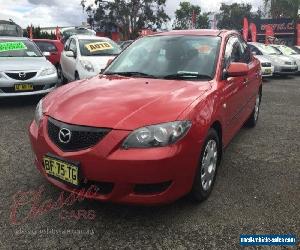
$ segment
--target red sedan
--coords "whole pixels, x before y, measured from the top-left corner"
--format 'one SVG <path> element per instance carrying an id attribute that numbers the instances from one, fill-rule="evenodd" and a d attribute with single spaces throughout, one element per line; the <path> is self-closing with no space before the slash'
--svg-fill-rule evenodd
<path id="1" fill-rule="evenodd" d="M 49 53 L 49 57 L 48 55 L 47 58 L 58 70 L 58 73 L 59 77 L 61 76 L 60 61 L 61 54 L 64 48 L 64 47 L 63 43 L 59 40 L 41 39 L 33 39 L 33 40 L 37 45 L 42 52 L 47 52 Z"/>
<path id="2" fill-rule="evenodd" d="M 37 107 L 35 117 L 29 129 L 31 142 L 37 167 L 47 180 L 61 189 L 101 201 L 152 205 L 171 202 L 187 194 L 197 201 L 203 201 L 209 196 L 213 188 L 223 149 L 244 124 L 254 127 L 258 119 L 262 90 L 261 70 L 259 61 L 252 57 L 248 47 L 238 33 L 233 31 L 199 30 L 195 31 L 175 31 L 157 34 L 139 39 L 115 59 L 102 74 L 91 79 L 78 81 L 59 88 L 42 99 Z M 91 186 L 96 187 L 97 193 L 84 192 Z"/>

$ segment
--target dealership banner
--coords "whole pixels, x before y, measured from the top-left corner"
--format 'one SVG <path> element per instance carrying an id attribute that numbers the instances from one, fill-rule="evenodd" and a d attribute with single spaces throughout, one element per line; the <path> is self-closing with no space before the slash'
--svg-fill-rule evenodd
<path id="1" fill-rule="evenodd" d="M 256 20 L 252 20 L 252 22 L 256 24 L 257 30 L 257 35 L 265 35 L 267 25 L 271 25 L 274 32 L 274 35 L 294 35 L 295 33 L 295 23 L 293 19 L 285 18 L 282 18 L 278 19 L 266 19 Z"/>

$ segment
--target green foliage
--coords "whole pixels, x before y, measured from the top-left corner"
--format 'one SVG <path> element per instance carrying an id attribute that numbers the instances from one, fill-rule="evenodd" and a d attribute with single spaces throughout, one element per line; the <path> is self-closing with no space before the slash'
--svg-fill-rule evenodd
<path id="1" fill-rule="evenodd" d="M 272 17 L 273 18 L 288 17 L 296 19 L 298 16 L 298 11 L 300 7 L 300 0 L 264 0 L 265 4 L 265 6 L 270 6 L 269 13 Z"/>
<path id="2" fill-rule="evenodd" d="M 55 33 L 52 32 L 50 33 L 42 31 L 41 32 L 41 28 L 38 26 L 39 27 L 34 27 L 33 25 L 32 30 L 33 38 L 36 39 L 56 39 L 56 37 Z M 30 27 L 29 25 L 24 31 L 23 29 L 23 36 L 25 37 L 29 37 L 29 33 Z"/>
<path id="3" fill-rule="evenodd" d="M 117 27 L 123 36 L 123 39 L 134 39 L 139 36 L 139 31 L 145 28 L 148 28 L 153 30 L 161 28 L 162 24 L 170 20 L 169 16 L 164 11 L 166 0 L 113 0 L 111 1 L 95 0 L 96 9 L 91 6 L 86 6 L 86 2 L 87 1 L 83 0 L 81 4 L 88 14 L 89 17 L 88 20 L 92 27 L 96 26 L 100 29 L 106 31 L 104 32 L 109 32 L 113 27 Z"/>
<path id="4" fill-rule="evenodd" d="M 219 14 L 217 16 L 218 24 L 218 28 L 223 29 L 232 29 L 241 30 L 243 26 L 243 18 L 246 17 L 249 19 L 261 18 L 263 12 L 259 11 L 257 13 L 253 13 L 251 12 L 252 8 L 252 4 L 243 4 L 245 3 L 239 4 L 238 3 L 228 4 L 222 3 L 221 5 Z"/>
<path id="5" fill-rule="evenodd" d="M 201 29 L 208 28 L 209 26 L 209 20 L 208 15 L 211 13 L 205 13 L 201 14 L 201 7 L 197 5 L 193 5 L 189 2 L 183 1 L 185 2 L 180 2 L 179 9 L 177 9 L 175 13 L 176 17 L 176 18 L 173 24 L 173 28 L 182 30 L 183 29 L 187 29 L 191 28 L 192 24 L 192 20 L 193 12 L 195 13 L 196 17 L 195 24 L 195 28 L 198 29 L 203 28 Z"/>

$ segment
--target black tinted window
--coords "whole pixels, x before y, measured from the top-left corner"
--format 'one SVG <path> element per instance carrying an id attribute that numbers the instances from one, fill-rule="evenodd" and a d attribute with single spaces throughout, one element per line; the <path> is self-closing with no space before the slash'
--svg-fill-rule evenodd
<path id="1" fill-rule="evenodd" d="M 49 42 L 36 42 L 37 46 L 39 47 L 42 52 L 57 52 L 57 49 L 54 44 L 53 44 Z"/>

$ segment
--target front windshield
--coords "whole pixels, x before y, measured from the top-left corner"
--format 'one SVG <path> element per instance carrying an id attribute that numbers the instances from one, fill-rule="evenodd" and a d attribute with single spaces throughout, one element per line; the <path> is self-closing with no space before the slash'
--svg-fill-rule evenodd
<path id="1" fill-rule="evenodd" d="M 161 36 L 145 37 L 138 40 L 121 54 L 107 69 L 103 74 L 123 74 L 138 73 L 135 75 L 142 75 L 155 78 L 179 78 L 177 79 L 188 78 L 189 80 L 210 79 L 214 78 L 215 73 L 215 66 L 221 42 L 221 37 L 203 36 L 185 36 L 179 35 L 177 36 Z"/>
<path id="2" fill-rule="evenodd" d="M 0 40 L 0 57 L 41 57 L 43 56 L 37 47 L 32 41 L 26 40 Z"/>
<path id="3" fill-rule="evenodd" d="M 286 46 L 278 46 L 280 47 L 275 47 L 284 55 L 288 55 L 286 56 L 293 55 L 297 55 L 298 53 L 294 50 L 293 49 Z"/>
<path id="4" fill-rule="evenodd" d="M 80 39 L 79 42 L 80 52 L 82 56 L 101 56 L 118 55 L 121 51 L 120 47 L 116 43 L 111 40 L 103 39 Z"/>
<path id="5" fill-rule="evenodd" d="M 264 54 L 271 55 L 278 55 L 282 54 L 282 53 L 271 46 L 263 44 L 259 44 L 261 45 L 256 45 Z"/>

